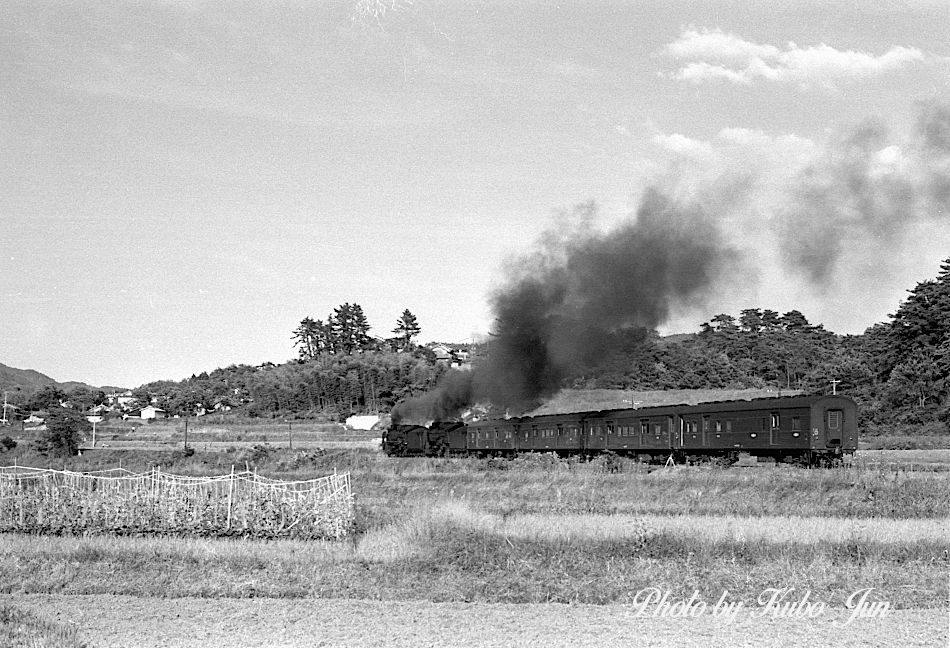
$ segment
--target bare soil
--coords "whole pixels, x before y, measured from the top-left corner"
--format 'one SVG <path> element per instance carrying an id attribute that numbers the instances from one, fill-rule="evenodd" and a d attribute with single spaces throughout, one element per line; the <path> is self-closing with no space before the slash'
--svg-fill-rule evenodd
<path id="1" fill-rule="evenodd" d="M 664 618 L 638 617 L 630 606 L 435 603 L 326 599 L 166 599 L 108 595 L 80 596 L 43 594 L 0 597 L 4 601 L 62 624 L 77 624 L 81 638 L 91 647 L 176 647 L 407 646 L 543 646 L 547 648 L 562 646 L 693 646 L 705 648 L 839 647 L 878 646 L 936 647 L 949 646 L 948 625 L 950 614 L 946 609 L 894 610 L 883 618 L 856 619 L 848 626 L 849 610 L 829 610 L 815 619 L 754 618 L 749 614 L 739 614 L 733 623 L 707 615 L 696 618 Z"/>

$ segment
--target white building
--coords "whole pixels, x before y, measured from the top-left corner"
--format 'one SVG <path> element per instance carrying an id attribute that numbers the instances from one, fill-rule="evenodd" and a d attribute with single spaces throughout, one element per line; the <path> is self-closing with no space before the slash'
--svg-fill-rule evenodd
<path id="1" fill-rule="evenodd" d="M 165 418 L 166 414 L 164 410 L 151 405 L 142 408 L 140 415 L 141 419 L 145 420 L 159 418 Z"/>

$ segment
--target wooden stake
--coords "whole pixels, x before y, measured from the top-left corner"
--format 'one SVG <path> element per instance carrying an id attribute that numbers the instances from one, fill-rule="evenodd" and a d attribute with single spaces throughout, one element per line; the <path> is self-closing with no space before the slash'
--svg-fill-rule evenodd
<path id="1" fill-rule="evenodd" d="M 226 528 L 230 531 L 231 525 L 232 505 L 234 481 L 234 466 L 232 463 L 231 473 L 229 481 L 228 497 L 227 506 L 227 515 Z"/>

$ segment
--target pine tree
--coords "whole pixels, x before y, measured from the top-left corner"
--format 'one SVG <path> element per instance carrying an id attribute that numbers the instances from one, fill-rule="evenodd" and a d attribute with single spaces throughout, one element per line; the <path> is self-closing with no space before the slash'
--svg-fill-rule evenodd
<path id="1" fill-rule="evenodd" d="M 404 343 L 403 348 L 407 350 L 412 347 L 412 338 L 420 333 L 421 329 L 418 323 L 416 316 L 407 309 L 403 312 L 401 317 L 397 319 L 396 327 L 392 332 L 404 339 Z"/>

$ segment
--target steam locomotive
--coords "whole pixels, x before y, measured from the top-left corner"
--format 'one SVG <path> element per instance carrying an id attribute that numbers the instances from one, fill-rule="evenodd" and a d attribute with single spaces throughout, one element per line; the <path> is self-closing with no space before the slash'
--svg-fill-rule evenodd
<path id="1" fill-rule="evenodd" d="M 676 405 L 482 420 L 470 422 L 434 422 L 428 426 L 392 424 L 383 434 L 382 449 L 390 456 L 511 456 L 519 453 L 552 452 L 562 455 L 593 455 L 610 452 L 648 462 L 693 463 L 712 460 L 793 463 L 810 466 L 832 465 L 857 449 L 857 407 L 853 400 L 844 396 L 794 396 L 748 400 L 712 402 L 693 405 Z"/>

